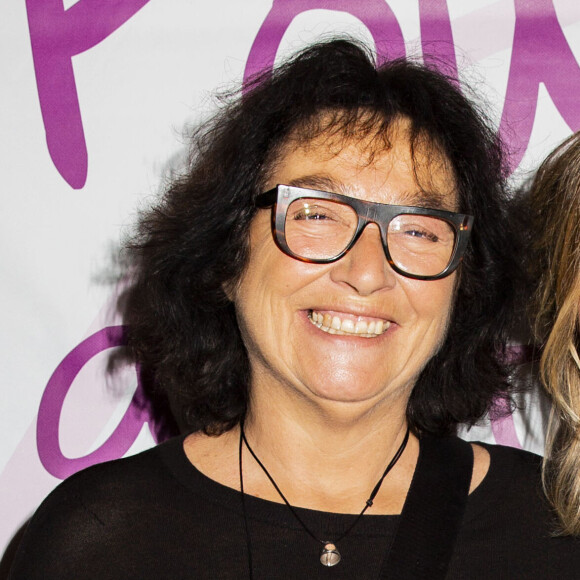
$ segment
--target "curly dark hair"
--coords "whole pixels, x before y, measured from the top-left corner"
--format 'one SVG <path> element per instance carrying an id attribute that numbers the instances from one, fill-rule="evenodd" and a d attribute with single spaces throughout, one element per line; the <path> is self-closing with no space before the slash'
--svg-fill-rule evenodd
<path id="1" fill-rule="evenodd" d="M 514 274 L 519 270 L 507 219 L 506 168 L 500 140 L 483 114 L 461 92 L 456 82 L 434 69 L 402 58 L 376 65 L 369 49 L 351 40 L 337 39 L 312 45 L 276 68 L 248 82 L 241 93 L 231 97 L 214 117 L 193 135 L 189 166 L 182 176 L 173 180 L 155 206 L 142 214 L 134 236 L 127 245 L 135 272 L 125 298 L 124 308 L 131 350 L 155 392 L 167 398 L 181 430 L 219 434 L 235 426 L 245 414 L 251 375 L 247 354 L 237 323 L 234 304 L 228 300 L 223 287 L 239 279 L 247 263 L 249 226 L 256 211 L 254 204 L 283 145 L 298 132 L 305 141 L 329 129 L 348 138 L 365 133 L 383 134 L 388 145 L 388 128 L 401 117 L 409 120 L 411 146 L 427 141 L 447 158 L 458 183 L 459 212 L 475 215 L 475 227 L 458 277 L 455 304 L 445 342 L 423 370 L 408 401 L 407 417 L 412 431 L 441 435 L 453 432 L 457 423 L 474 423 L 486 413 L 497 398 L 509 399 L 508 373 L 502 359 L 513 309 Z"/>

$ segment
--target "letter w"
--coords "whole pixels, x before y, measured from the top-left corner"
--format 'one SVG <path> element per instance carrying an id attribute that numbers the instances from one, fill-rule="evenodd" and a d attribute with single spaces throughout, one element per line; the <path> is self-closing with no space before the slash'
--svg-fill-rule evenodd
<path id="1" fill-rule="evenodd" d="M 500 131 L 513 155 L 511 162 L 512 169 L 516 168 L 522 160 L 533 128 L 538 96 L 539 83 L 543 82 L 558 110 L 572 131 L 580 130 L 580 107 L 578 107 L 578 96 L 580 92 L 580 68 L 568 44 L 559 24 L 551 0 L 515 0 L 516 20 L 510 70 L 505 101 L 500 127 Z"/>

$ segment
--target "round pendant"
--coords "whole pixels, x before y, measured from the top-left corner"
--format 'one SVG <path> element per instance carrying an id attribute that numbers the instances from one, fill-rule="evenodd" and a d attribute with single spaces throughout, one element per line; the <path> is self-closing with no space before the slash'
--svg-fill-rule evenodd
<path id="1" fill-rule="evenodd" d="M 335 545 L 329 542 L 325 544 L 323 548 L 321 553 L 320 560 L 321 564 L 325 566 L 330 567 L 337 565 L 341 560 L 341 556 L 338 550 Z"/>

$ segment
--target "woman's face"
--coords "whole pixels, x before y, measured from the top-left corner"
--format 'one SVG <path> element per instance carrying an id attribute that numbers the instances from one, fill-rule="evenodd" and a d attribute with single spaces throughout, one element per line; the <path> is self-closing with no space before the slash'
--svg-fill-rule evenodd
<path id="1" fill-rule="evenodd" d="M 403 413 L 412 388 L 423 367 L 436 352 L 444 339 L 454 296 L 455 273 L 438 281 L 419 281 L 395 273 L 387 263 L 376 224 L 370 224 L 352 249 L 338 261 L 328 264 L 308 264 L 285 255 L 275 244 L 270 225 L 271 209 L 259 210 L 251 225 L 249 263 L 239 283 L 231 293 L 252 368 L 252 390 L 265 389 L 269 396 L 297 394 L 321 405 L 357 405 L 369 408 L 385 402 L 399 407 Z M 322 136 L 304 145 L 287 146 L 274 169 L 266 189 L 282 184 L 320 189 L 380 203 L 434 207 L 455 211 L 457 203 L 453 176 L 441 157 L 433 153 L 427 159 L 426 151 L 416 150 L 416 169 L 421 188 L 416 181 L 404 125 L 400 124 L 391 137 L 392 148 L 370 154 L 369 141 L 351 140 L 337 148 L 337 140 Z M 383 329 L 382 333 L 366 338 L 355 332 L 361 322 Z M 334 334 L 314 324 L 316 320 L 332 320 L 336 324 L 337 318 L 343 332 Z"/>

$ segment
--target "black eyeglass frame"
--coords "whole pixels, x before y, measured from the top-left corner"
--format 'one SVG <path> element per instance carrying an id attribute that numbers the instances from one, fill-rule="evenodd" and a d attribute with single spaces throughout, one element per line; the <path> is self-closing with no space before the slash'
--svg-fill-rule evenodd
<path id="1" fill-rule="evenodd" d="M 263 209 L 272 207 L 271 223 L 275 242 L 282 251 L 289 256 L 307 263 L 332 263 L 343 257 L 355 244 L 368 224 L 375 223 L 380 230 L 383 249 L 387 260 L 393 270 L 406 277 L 421 280 L 436 280 L 446 277 L 456 270 L 463 258 L 470 236 L 474 220 L 473 216 L 443 210 L 412 206 L 402 206 L 365 201 L 357 198 L 329 192 L 279 184 L 272 189 L 256 196 L 255 207 Z M 356 212 L 358 220 L 357 226 L 351 240 L 344 250 L 334 257 L 321 259 L 306 258 L 296 254 L 287 246 L 285 235 L 285 224 L 288 206 L 293 202 L 302 198 L 325 199 L 335 201 L 349 206 Z M 411 274 L 397 267 L 390 254 L 387 241 L 387 229 L 390 222 L 400 214 L 424 215 L 441 219 L 451 224 L 455 232 L 455 244 L 447 267 L 437 275 L 419 275 Z"/>

